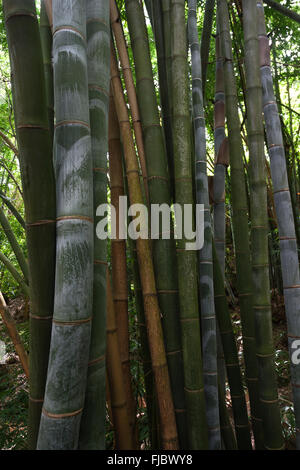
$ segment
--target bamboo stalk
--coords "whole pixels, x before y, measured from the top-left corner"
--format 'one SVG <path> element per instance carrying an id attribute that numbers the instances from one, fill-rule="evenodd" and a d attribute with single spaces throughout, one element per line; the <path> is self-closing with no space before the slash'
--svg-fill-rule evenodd
<path id="1" fill-rule="evenodd" d="M 133 395 L 130 365 L 129 344 L 129 326 L 128 303 L 128 288 L 126 258 L 126 241 L 120 237 L 118 226 L 116 238 L 111 240 L 111 249 L 112 279 L 114 306 L 118 328 L 118 339 L 125 387 L 129 418 L 129 422 L 131 429 L 132 438 L 137 448 L 138 442 L 136 412 L 136 407 Z M 120 131 L 113 98 L 111 94 L 109 109 L 109 167 L 111 198 L 111 203 L 116 211 L 116 220 L 119 221 L 120 212 L 119 197 L 125 195 L 123 178 L 122 155 L 122 151 L 120 139 Z"/>
<path id="2" fill-rule="evenodd" d="M 89 110 L 91 130 L 91 144 L 93 167 L 93 188 L 94 212 L 102 204 L 107 203 L 107 173 L 108 129 L 110 67 L 109 1 L 99 2 L 95 0 L 86 0 L 87 16 L 87 58 L 89 101 Z M 85 403 L 81 422 L 79 442 L 79 448 L 87 450 L 105 450 L 105 363 L 106 341 L 106 278 L 107 256 L 107 242 L 98 238 L 94 231 L 94 271 L 93 294 L 93 313 L 89 359 Z"/>
<path id="3" fill-rule="evenodd" d="M 207 449 L 207 426 L 205 413 L 204 390 L 203 379 L 200 325 L 198 306 L 197 263 L 197 256 L 195 251 L 185 251 L 186 240 L 184 236 L 177 244 L 178 278 L 182 341 L 184 368 L 185 392 L 188 427 L 189 449 Z M 176 201 L 182 208 L 184 204 L 193 204 L 193 194 L 191 148 L 191 143 L 187 64 L 187 45 L 185 15 L 184 9 L 185 5 L 184 0 L 171 0 L 171 27 L 172 49 L 172 81 L 174 160 L 175 189 Z"/>
<path id="4" fill-rule="evenodd" d="M 26 228 L 24 219 L 8 197 L 4 196 L 6 195 L 0 191 L 0 197 L 5 205 L 6 205 L 9 211 L 14 215 L 16 219 L 24 229 Z"/>
<path id="5" fill-rule="evenodd" d="M 142 8 L 137 0 L 125 0 L 127 15 L 135 66 L 138 102 L 140 106 L 142 127 L 144 136 L 148 178 L 149 200 L 152 208 L 154 204 L 160 205 L 165 204 L 170 205 L 171 198 L 166 149 L 157 106 L 156 95 L 153 78 L 148 38 L 145 20 Z M 155 235 L 156 239 L 152 240 L 152 248 L 156 282 L 159 304 L 162 314 L 162 324 L 173 398 L 180 444 L 186 449 L 186 423 L 183 370 L 179 311 L 178 306 L 178 288 L 175 243 L 173 239 L 171 213 L 169 217 L 170 225 L 168 235 L 165 230 L 161 223 L 158 224 L 158 231 Z M 169 235 L 169 239 L 162 238 Z"/>
<path id="6" fill-rule="evenodd" d="M 130 428 L 128 410 L 126 398 L 126 392 L 123 379 L 124 377 L 122 368 L 121 357 L 117 332 L 117 327 L 110 276 L 108 269 L 107 270 L 107 371 L 109 384 L 109 388 L 111 400 L 111 407 L 115 432 L 116 446 L 118 450 L 132 450 L 134 446 L 133 442 L 132 429 Z"/>
<path id="7" fill-rule="evenodd" d="M 160 317 L 160 313 L 156 290 L 153 265 L 150 248 L 149 239 L 138 238 L 136 241 L 144 304 L 144 309 L 148 335 L 149 345 L 156 390 L 159 397 L 159 408 L 161 427 L 161 432 L 164 449 L 178 449 L 178 441 L 175 417 L 168 371 L 161 324 Z M 124 98 L 115 55 L 112 52 L 111 63 L 111 73 L 113 94 L 119 122 L 124 150 L 125 161 L 129 192 L 130 204 L 143 204 L 143 199 L 139 176 L 138 162 L 136 156 L 128 115 L 128 112 Z"/>
<path id="8" fill-rule="evenodd" d="M 93 291 L 93 182 L 89 110 L 86 37 L 86 2 L 82 0 L 67 0 L 63 2 L 53 0 L 53 26 L 54 88 L 56 123 L 54 145 L 54 155 L 56 170 L 57 194 L 57 252 L 54 311 L 50 354 L 45 395 L 38 440 L 38 449 L 66 449 L 72 450 L 77 449 L 82 411 L 84 406 L 91 330 Z"/>
<path id="9" fill-rule="evenodd" d="M 127 50 L 127 46 L 121 20 L 116 2 L 116 0 L 110 0 L 110 5 L 111 25 L 115 39 L 119 57 L 121 64 L 125 85 L 127 92 L 131 113 L 139 160 L 141 167 L 142 175 L 147 202 L 149 199 L 146 159 L 145 154 L 144 145 L 140 115 L 136 93 L 131 69 Z"/>
<path id="10" fill-rule="evenodd" d="M 202 74 L 202 90 L 203 98 L 205 101 L 205 93 L 207 70 L 209 59 L 209 57 L 211 38 L 213 21 L 215 5 L 215 0 L 206 0 L 205 5 L 205 10 L 204 15 L 203 26 L 201 36 L 201 52 Z"/>
<path id="11" fill-rule="evenodd" d="M 255 318 L 256 348 L 259 376 L 259 389 L 264 435 L 264 446 L 268 449 L 282 449 L 284 445 L 282 435 L 280 413 L 278 403 L 277 384 L 274 360 L 274 350 L 272 330 L 272 318 L 270 300 L 270 288 L 268 254 L 268 241 L 267 236 L 268 230 L 267 207 L 266 178 L 262 113 L 262 93 L 259 63 L 259 55 L 257 29 L 257 15 L 256 0 L 243 0 L 243 22 L 245 46 L 245 62 L 247 101 L 247 126 L 249 146 L 250 166 L 250 181 L 251 231 L 252 267 L 253 286 L 255 297 L 253 306 Z"/>
<path id="12" fill-rule="evenodd" d="M 226 111 L 230 154 L 231 172 L 231 192 L 232 222 L 236 260 L 237 280 L 242 328 L 244 355 L 246 374 L 246 379 L 249 392 L 251 411 L 251 417 L 256 449 L 263 449 L 263 435 L 259 397 L 258 380 L 258 368 L 256 354 L 252 283 L 248 209 L 243 158 L 243 146 L 240 131 L 240 123 L 238 105 L 237 88 L 233 66 L 232 45 L 230 34 L 228 6 L 224 0 L 218 0 L 218 19 L 220 34 L 225 86 Z"/>
<path id="13" fill-rule="evenodd" d="M 215 247 L 213 247 L 214 267 L 213 265 L 214 273 L 215 299 L 216 312 L 222 340 L 228 379 L 231 395 L 234 418 L 237 443 L 240 450 L 252 450 L 249 422 L 247 412 L 246 402 L 244 393 L 236 343 L 226 297 L 222 273 L 217 259 Z"/>
<path id="14" fill-rule="evenodd" d="M 15 255 L 19 265 L 24 277 L 26 283 L 28 284 L 28 279 L 29 275 L 28 268 L 28 264 L 26 260 L 23 252 L 13 232 L 10 224 L 5 214 L 4 210 L 0 206 L 0 223 L 5 234 Z"/>
<path id="15" fill-rule="evenodd" d="M 19 334 L 17 330 L 15 322 L 8 309 L 5 300 L 0 290 L 0 312 L 3 322 L 7 329 L 9 335 L 14 345 L 17 355 L 18 355 L 24 371 L 27 378 L 29 378 L 29 370 L 28 357 L 21 339 Z"/>
<path id="16" fill-rule="evenodd" d="M 279 116 L 273 89 L 273 81 L 271 69 L 269 39 L 267 35 L 262 1 L 257 0 L 258 24 L 258 31 L 263 103 L 263 109 L 266 126 L 266 132 L 268 145 L 275 206 L 278 223 L 279 241 L 286 315 L 287 319 L 290 354 L 292 358 L 293 350 L 293 341 L 300 337 L 300 326 L 298 318 L 300 317 L 300 284 L 299 265 L 296 234 L 292 207 L 287 175 L 286 162 Z M 294 402 L 294 409 L 296 420 L 296 436 L 297 448 L 300 449 L 300 373 L 299 368 L 291 360 L 291 371 Z"/>
<path id="17" fill-rule="evenodd" d="M 17 270 L 6 256 L 1 252 L 0 253 L 0 262 L 2 262 L 13 277 L 15 280 L 19 285 L 26 296 L 29 297 L 30 295 L 30 290 L 28 285 L 24 280 Z"/>
<path id="18" fill-rule="evenodd" d="M 46 5 L 47 1 L 43 0 L 41 1 L 40 24 L 40 33 L 43 59 L 45 80 L 47 100 L 48 114 L 49 125 L 51 136 L 51 141 L 53 141 L 54 129 L 54 99 L 53 78 L 52 55 L 52 32 L 51 27 L 49 23 L 48 15 L 46 9 Z M 51 13 L 52 15 L 52 8 Z"/>
<path id="19" fill-rule="evenodd" d="M 47 372 L 52 319 L 55 266 L 55 185 L 53 168 L 51 139 L 48 123 L 44 74 L 39 30 L 34 0 L 4 0 L 3 4 L 13 79 L 12 87 L 19 153 L 26 219 L 26 234 L 28 253 L 30 288 L 30 352 L 29 356 L 30 368 L 29 437 L 29 447 L 35 449 L 39 425 Z"/>
<path id="20" fill-rule="evenodd" d="M 285 16 L 286 16 L 299 23 L 300 23 L 300 15 L 296 13 L 296 12 L 273 0 L 264 0 L 264 1 L 267 5 L 271 7 Z"/>
<path id="21" fill-rule="evenodd" d="M 204 386 L 209 443 L 209 449 L 221 449 L 221 439 L 219 417 L 218 390 L 217 357 L 217 345 L 216 324 L 214 300 L 212 251 L 212 234 L 207 175 L 206 160 L 206 145 L 205 124 L 202 89 L 202 77 L 200 47 L 198 36 L 197 19 L 197 0 L 188 0 L 188 33 L 191 52 L 192 67 L 193 119 L 194 127 L 196 198 L 198 204 L 202 204 L 204 208 L 204 245 L 199 252 L 200 304 L 201 308 L 202 346 Z"/>

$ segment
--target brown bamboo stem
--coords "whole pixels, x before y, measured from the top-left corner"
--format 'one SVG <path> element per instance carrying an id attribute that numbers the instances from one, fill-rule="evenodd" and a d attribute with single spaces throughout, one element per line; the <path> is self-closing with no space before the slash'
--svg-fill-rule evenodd
<path id="1" fill-rule="evenodd" d="M 122 70 L 130 107 L 133 124 L 134 133 L 136 142 L 142 174 L 146 197 L 148 203 L 149 199 L 147 171 L 146 160 L 143 139 L 142 129 L 136 93 L 127 50 L 127 46 L 122 24 L 117 5 L 115 0 L 110 0 L 111 27 L 115 38 L 117 48 Z"/>
<path id="2" fill-rule="evenodd" d="M 111 400 L 111 405 L 113 420 L 115 431 L 116 446 L 118 450 L 133 450 L 133 446 L 132 437 L 129 422 L 127 407 L 126 394 L 124 384 L 119 345 L 113 299 L 109 270 L 107 268 L 107 276 L 106 280 L 107 284 L 107 357 L 107 372 L 109 383 L 109 388 Z"/>
<path id="3" fill-rule="evenodd" d="M 129 343 L 129 328 L 128 305 L 128 290 L 126 256 L 126 241 L 119 238 L 119 230 L 117 225 L 116 238 L 111 240 L 112 281 L 113 287 L 113 295 L 116 318 L 118 329 L 118 336 L 122 367 L 129 414 L 129 423 L 132 431 L 133 441 L 138 444 L 136 413 L 136 408 L 132 388 L 132 384 L 130 366 Z M 122 155 L 122 151 L 120 139 L 120 131 L 113 98 L 111 94 L 110 98 L 109 119 L 109 167 L 111 198 L 111 203 L 114 207 L 116 212 L 116 219 L 118 224 L 120 211 L 119 204 L 119 197 L 125 195 L 123 178 Z"/>
<path id="4" fill-rule="evenodd" d="M 173 450 L 178 449 L 178 439 L 176 426 L 175 415 L 165 351 L 162 328 L 160 317 L 160 312 L 155 283 L 154 270 L 149 240 L 138 238 L 136 242 L 138 259 L 142 288 L 145 314 L 151 358 L 156 390 L 159 400 L 158 404 L 160 416 L 162 444 L 163 448 Z M 119 73 L 115 54 L 112 47 L 111 62 L 111 75 L 113 94 L 119 122 L 124 151 L 125 163 L 129 192 L 130 204 L 142 204 L 143 200 L 141 187 L 139 177 L 138 162 L 136 154 L 125 100 Z"/>
<path id="5" fill-rule="evenodd" d="M 4 298 L 0 290 L 0 313 L 3 321 L 7 329 L 9 335 L 14 345 L 16 352 L 19 357 L 21 363 L 26 376 L 29 378 L 29 370 L 28 357 L 18 332 L 16 326 L 15 322 L 8 309 Z"/>

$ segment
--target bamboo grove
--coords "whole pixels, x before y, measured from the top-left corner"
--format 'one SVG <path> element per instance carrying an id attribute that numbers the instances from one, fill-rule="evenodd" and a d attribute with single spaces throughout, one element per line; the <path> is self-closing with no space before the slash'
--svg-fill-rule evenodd
<path id="1" fill-rule="evenodd" d="M 299 262 L 300 222 L 300 163 L 294 122 L 298 119 L 288 86 L 287 102 L 281 99 L 276 56 L 276 39 L 268 29 L 267 11 L 297 26 L 300 18 L 296 3 L 289 7 L 270 0 L 117 0 L 2 0 L 2 4 L 10 66 L 15 139 L 0 129 L 0 140 L 18 162 L 22 186 L 9 174 L 25 208 L 25 219 L 9 197 L 3 177 L 0 188 L 0 224 L 15 263 L 0 249 L 0 266 L 7 271 L 30 304 L 28 352 L 0 290 L 0 313 L 29 382 L 27 448 L 43 450 L 103 450 L 110 447 L 121 450 L 161 449 L 172 450 L 280 450 L 286 448 L 278 389 L 273 328 L 273 310 L 281 302 L 288 345 L 294 444 L 300 450 L 300 366 L 296 349 L 300 347 L 300 285 Z M 174 217 L 170 210 L 151 238 L 143 236 L 141 226 L 154 224 L 150 209 L 155 206 L 176 208 Z M 98 228 L 111 203 L 117 222 L 115 238 L 99 237 Z M 196 205 L 202 205 L 203 245 L 187 249 L 192 234 L 199 233 Z M 192 207 L 189 234 L 177 210 Z M 129 211 L 123 227 L 124 199 L 139 211 Z M 127 228 L 134 226 L 138 237 L 122 237 Z M 26 250 L 13 229 L 16 225 L 26 239 Z M 283 106 L 289 114 L 290 128 L 283 118 Z M 233 320 L 238 314 L 240 330 Z"/>

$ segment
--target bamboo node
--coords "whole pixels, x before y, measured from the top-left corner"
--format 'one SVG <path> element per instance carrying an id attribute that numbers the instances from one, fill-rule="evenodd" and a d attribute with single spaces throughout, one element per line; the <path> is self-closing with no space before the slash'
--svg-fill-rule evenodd
<path id="1" fill-rule="evenodd" d="M 44 408 L 43 407 L 42 413 L 46 416 L 52 418 L 58 419 L 62 418 L 66 418 L 75 416 L 79 414 L 83 411 L 83 408 L 80 409 L 73 412 L 58 414 L 56 414 L 49 412 Z"/>

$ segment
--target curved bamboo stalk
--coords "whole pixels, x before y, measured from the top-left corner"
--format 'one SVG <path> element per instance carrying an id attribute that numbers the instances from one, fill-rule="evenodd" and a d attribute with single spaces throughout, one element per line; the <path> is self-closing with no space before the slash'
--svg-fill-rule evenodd
<path id="1" fill-rule="evenodd" d="M 285 16 L 286 16 L 299 23 L 300 23 L 300 15 L 294 11 L 280 4 L 276 1 L 270 0 L 264 0 L 265 3 L 269 6 L 276 10 Z"/>
<path id="2" fill-rule="evenodd" d="M 142 8 L 138 0 L 126 0 L 125 4 L 136 72 L 137 95 L 141 113 L 141 119 L 144 137 L 148 178 L 149 198 L 150 204 L 170 204 L 171 199 L 166 150 L 157 105 L 146 25 Z M 181 446 L 186 449 L 186 422 L 182 354 L 180 324 L 180 316 L 178 310 L 178 288 L 175 243 L 171 233 L 169 239 L 162 238 L 166 233 L 162 234 L 163 227 L 159 224 L 157 238 L 152 241 L 152 249 L 159 305 L 162 313 L 162 321 L 165 345 L 179 437 Z M 170 213 L 170 230 L 172 223 Z"/>
<path id="3" fill-rule="evenodd" d="M 28 357 L 21 339 L 17 330 L 15 322 L 7 307 L 6 303 L 2 294 L 0 290 L 0 312 L 3 322 L 7 329 L 9 335 L 14 345 L 16 352 L 18 355 L 24 371 L 27 378 L 29 378 L 29 368 Z"/>
<path id="4" fill-rule="evenodd" d="M 197 263 L 197 255 L 195 251 L 185 251 L 186 240 L 184 236 L 177 244 L 178 278 L 182 341 L 184 368 L 185 392 L 188 427 L 188 440 L 190 449 L 207 449 L 207 426 L 205 412 L 205 403 L 203 379 L 200 324 L 198 306 Z M 185 0 L 171 0 L 172 73 L 173 115 L 174 161 L 175 186 L 176 202 L 182 206 L 186 204 L 193 204 L 193 194 L 191 148 L 190 136 L 191 136 L 189 104 L 187 58 L 187 45 L 185 15 Z"/>
<path id="5" fill-rule="evenodd" d="M 226 397 L 224 393 L 224 388 L 218 379 L 219 408 L 220 416 L 220 423 L 222 438 L 226 450 L 237 450 L 237 444 L 235 435 L 233 431 L 228 412 L 226 405 Z"/>
<path id="6" fill-rule="evenodd" d="M 0 253 L 0 260 L 5 266 L 10 273 L 19 285 L 23 291 L 26 296 L 28 297 L 30 296 L 30 292 L 29 287 L 13 265 L 5 255 L 1 252 Z"/>
<path id="7" fill-rule="evenodd" d="M 124 34 L 121 20 L 116 2 L 116 0 L 110 0 L 111 24 L 115 39 L 119 57 L 121 64 L 125 85 L 128 96 L 133 124 L 133 126 L 141 169 L 146 197 L 147 201 L 149 201 L 149 196 L 146 161 L 144 145 L 140 115 L 134 83 L 127 50 L 127 46 Z"/>
<path id="8" fill-rule="evenodd" d="M 263 109 L 266 126 L 266 132 L 268 145 L 275 206 L 278 224 L 279 238 L 285 306 L 285 310 L 287 318 L 290 355 L 293 355 L 293 341 L 300 337 L 300 284 L 299 265 L 296 234 L 287 174 L 286 163 L 279 115 L 274 94 L 270 55 L 269 39 L 266 32 L 263 4 L 261 0 L 257 0 L 258 22 L 258 34 L 259 42 L 261 75 L 263 96 Z M 300 371 L 298 366 L 291 361 L 291 371 L 294 402 L 294 408 L 296 420 L 296 436 L 297 448 L 300 449 Z"/>
<path id="9" fill-rule="evenodd" d="M 86 2 L 82 0 L 53 0 L 53 23 L 54 87 L 56 122 L 54 143 L 57 189 L 57 252 L 54 311 L 50 354 L 45 395 L 38 440 L 38 449 L 77 449 L 78 443 L 80 421 L 84 404 L 89 353 L 92 313 L 93 289 L 93 182 L 88 93 L 86 37 Z"/>
<path id="10" fill-rule="evenodd" d="M 55 185 L 53 167 L 51 139 L 48 124 L 45 83 L 39 30 L 34 0 L 4 0 L 3 4 L 13 79 L 13 96 L 24 200 L 26 219 L 26 235 L 28 252 L 30 287 L 30 371 L 29 432 L 29 447 L 35 449 L 46 381 L 52 320 L 55 267 Z"/>
<path id="11" fill-rule="evenodd" d="M 131 379 L 129 347 L 129 327 L 128 304 L 128 287 L 126 257 L 126 240 L 120 239 L 118 227 L 116 239 L 111 239 L 111 249 L 112 279 L 114 306 L 118 328 L 118 336 L 120 353 L 125 387 L 129 418 L 129 422 L 133 441 L 137 445 L 138 440 L 137 436 L 136 407 L 134 400 Z M 125 194 L 124 188 L 122 158 L 122 151 L 120 139 L 120 131 L 113 98 L 111 94 L 109 108 L 109 167 L 111 198 L 111 203 L 116 211 L 116 220 L 119 221 L 120 210 L 119 201 L 119 197 Z"/>
<path id="12" fill-rule="evenodd" d="M 19 153 L 18 150 L 11 140 L 0 130 L 0 136 L 8 147 L 14 152 L 14 154 L 18 156 Z"/>
<path id="13" fill-rule="evenodd" d="M 159 408 L 162 440 L 164 449 L 178 449 L 178 441 L 176 423 L 166 357 L 163 339 L 163 335 L 160 318 L 160 311 L 156 291 L 153 265 L 150 248 L 149 239 L 138 238 L 136 241 L 139 266 L 143 294 L 144 308 L 153 372 L 155 380 L 155 385 L 159 399 Z M 111 67 L 112 87 L 121 133 L 124 150 L 125 161 L 129 192 L 130 204 L 143 204 L 143 199 L 139 176 L 138 161 L 136 156 L 126 104 L 123 94 L 122 86 L 117 65 L 116 58 L 112 50 Z"/>
<path id="14" fill-rule="evenodd" d="M 215 247 L 213 245 L 213 251 L 214 263 L 213 267 L 214 273 L 215 299 L 216 312 L 222 340 L 228 379 L 231 395 L 235 426 L 238 448 L 242 450 L 252 449 L 249 423 L 240 367 L 238 359 L 238 355 L 237 348 L 225 291 L 223 276 L 217 258 Z"/>
<path id="15" fill-rule="evenodd" d="M 98 206 L 107 202 L 107 173 L 108 130 L 109 94 L 110 70 L 110 46 L 109 1 L 86 0 L 87 16 L 87 56 L 90 124 L 91 128 L 91 145 L 93 166 L 94 204 L 95 212 Z M 81 423 L 79 442 L 79 448 L 89 450 L 105 450 L 105 363 L 106 341 L 106 289 L 107 245 L 106 240 L 100 240 L 94 234 L 94 272 L 93 295 L 93 315 L 85 403 Z"/>
<path id="16" fill-rule="evenodd" d="M 203 99 L 205 99 L 205 91 L 206 83 L 207 69 L 209 58 L 210 47 L 211 41 L 211 37 L 213 21 L 215 5 L 215 0 L 206 0 L 202 32 L 201 35 L 201 52 L 202 74 L 202 89 Z"/>
<path id="17" fill-rule="evenodd" d="M 9 211 L 13 214 L 16 219 L 25 230 L 26 227 L 25 222 L 23 218 L 19 212 L 6 195 L 0 191 L 0 197 L 5 205 L 6 205 Z"/>
<path id="18" fill-rule="evenodd" d="M 29 275 L 28 268 L 28 264 L 26 260 L 23 252 L 13 232 L 9 222 L 5 214 L 4 210 L 0 207 L 0 223 L 5 234 L 15 255 L 19 265 L 24 277 L 26 283 L 28 284 L 28 279 Z"/>
<path id="19" fill-rule="evenodd" d="M 197 203 L 204 205 L 204 246 L 199 252 L 200 303 L 201 309 L 201 322 L 203 369 L 207 421 L 208 427 L 209 449 L 221 449 L 221 439 L 219 417 L 218 390 L 217 357 L 217 342 L 214 297 L 212 251 L 212 234 L 206 161 L 206 145 L 205 124 L 202 89 L 202 78 L 200 48 L 197 24 L 197 0 L 188 0 L 188 33 L 191 52 L 192 72 L 193 114 L 195 149 L 195 163 L 196 197 Z"/>
<path id="20" fill-rule="evenodd" d="M 242 328 L 244 355 L 246 374 L 246 379 L 249 392 L 251 411 L 251 417 L 256 449 L 263 449 L 263 435 L 259 397 L 258 380 L 258 368 L 256 354 L 253 302 L 250 244 L 247 196 L 246 192 L 243 157 L 243 146 L 240 131 L 240 123 L 238 105 L 237 88 L 233 66 L 232 45 L 230 34 L 229 17 L 228 8 L 225 0 L 218 0 L 218 26 L 220 31 L 221 47 L 221 53 L 224 61 L 223 65 L 225 88 L 226 111 L 230 154 L 231 174 L 231 192 L 232 222 L 236 260 L 237 280 Z"/>
<path id="21" fill-rule="evenodd" d="M 107 365 L 107 373 L 108 377 L 111 402 L 111 406 L 114 428 L 115 432 L 116 448 L 120 450 L 131 450 L 134 448 L 132 431 L 129 422 L 128 408 L 126 398 L 126 392 L 123 380 L 124 376 L 122 368 L 121 357 L 117 332 L 118 332 L 115 314 L 113 297 L 110 276 L 108 269 L 107 270 L 107 357 L 106 361 Z"/>
<path id="22" fill-rule="evenodd" d="M 250 166 L 250 196 L 251 218 L 252 223 L 251 230 L 252 270 L 253 287 L 255 294 L 255 298 L 253 307 L 255 318 L 256 348 L 259 376 L 259 388 L 264 434 L 264 444 L 267 449 L 282 449 L 284 445 L 282 435 L 280 413 L 278 403 L 277 384 L 274 360 L 274 350 L 272 330 L 272 321 L 270 299 L 270 289 L 267 234 L 268 230 L 266 180 L 266 174 L 264 148 L 264 140 L 262 116 L 262 96 L 259 63 L 259 55 L 257 29 L 257 15 L 256 0 L 243 0 L 243 23 L 245 47 L 245 61 L 247 104 L 247 126 L 249 146 Z"/>

